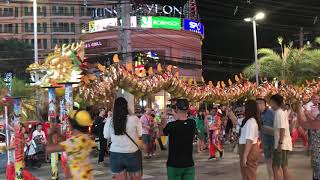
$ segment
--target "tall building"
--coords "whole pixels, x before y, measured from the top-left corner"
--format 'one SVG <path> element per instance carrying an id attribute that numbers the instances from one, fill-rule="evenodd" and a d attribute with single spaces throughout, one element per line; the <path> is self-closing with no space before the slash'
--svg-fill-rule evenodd
<path id="1" fill-rule="evenodd" d="M 110 1 L 102 2 L 104 1 L 74 0 L 38 0 L 37 7 L 38 17 L 38 37 L 39 59 L 43 59 L 55 46 L 57 44 L 70 43 L 78 41 L 81 34 L 88 26 L 88 22 L 92 18 L 93 10 L 99 7 L 106 7 L 106 5 L 111 3 L 114 1 Z M 33 30 L 33 4 L 32 0 L 10 0 L 0 3 L 0 39 L 15 39 L 22 40 L 33 45 L 34 41 Z"/>

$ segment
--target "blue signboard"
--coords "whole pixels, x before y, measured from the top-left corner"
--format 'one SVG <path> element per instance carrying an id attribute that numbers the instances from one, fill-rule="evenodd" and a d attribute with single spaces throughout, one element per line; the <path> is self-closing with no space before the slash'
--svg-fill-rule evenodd
<path id="1" fill-rule="evenodd" d="M 189 31 L 195 32 L 201 34 L 203 37 L 204 35 L 204 28 L 203 24 L 194 20 L 186 19 L 184 19 L 184 30 Z"/>

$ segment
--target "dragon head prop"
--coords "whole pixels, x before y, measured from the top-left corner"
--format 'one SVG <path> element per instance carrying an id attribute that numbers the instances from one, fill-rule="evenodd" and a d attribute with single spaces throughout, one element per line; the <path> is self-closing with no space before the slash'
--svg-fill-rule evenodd
<path id="1" fill-rule="evenodd" d="M 39 82 L 36 82 L 36 85 L 45 86 L 50 86 L 57 83 L 70 82 L 79 82 L 81 77 L 81 72 L 80 66 L 84 61 L 84 42 L 78 43 L 69 45 L 64 44 L 60 47 L 56 46 L 53 53 L 49 54 L 45 60 L 43 64 L 32 64 L 26 69 L 32 74 L 38 73 L 38 74 L 42 75 Z"/>

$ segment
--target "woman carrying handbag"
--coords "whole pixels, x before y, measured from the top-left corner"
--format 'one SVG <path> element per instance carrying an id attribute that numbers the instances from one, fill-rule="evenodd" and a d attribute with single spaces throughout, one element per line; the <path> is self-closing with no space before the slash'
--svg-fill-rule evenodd
<path id="1" fill-rule="evenodd" d="M 106 122 L 104 129 L 104 138 L 111 139 L 112 143 L 110 149 L 110 163 L 111 171 L 113 175 L 116 180 L 125 180 L 129 174 L 131 180 L 142 180 L 142 155 L 138 145 L 136 142 L 142 135 L 142 126 L 140 121 L 138 117 L 134 115 L 129 115 L 128 104 L 125 98 L 120 97 L 115 100 L 114 105 L 113 116 L 112 120 Z"/>

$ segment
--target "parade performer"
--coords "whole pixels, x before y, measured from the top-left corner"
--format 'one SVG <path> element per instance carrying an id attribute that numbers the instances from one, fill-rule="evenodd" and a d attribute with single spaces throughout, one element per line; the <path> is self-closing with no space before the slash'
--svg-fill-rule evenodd
<path id="1" fill-rule="evenodd" d="M 25 170 L 24 156 L 25 138 L 25 130 L 26 132 L 24 125 L 21 123 L 16 122 L 15 124 L 14 122 L 14 129 L 15 135 L 13 139 L 12 145 L 8 148 L 11 150 L 14 150 L 14 157 L 15 157 L 14 161 L 14 165 L 12 164 L 8 165 L 6 175 L 7 173 L 7 180 L 14 180 L 12 179 L 19 180 L 34 180 L 36 179 L 29 171 Z M 16 174 L 15 171 L 16 167 L 20 169 L 19 174 Z"/>
<path id="2" fill-rule="evenodd" d="M 303 142 L 304 147 L 307 149 L 308 147 L 308 138 L 306 134 L 308 134 L 305 131 L 298 122 L 296 117 L 294 117 L 292 121 L 293 126 L 292 129 L 292 143 L 294 147 L 297 141 L 299 136 L 300 136 Z"/>
<path id="3" fill-rule="evenodd" d="M 216 159 L 215 152 L 216 154 L 216 150 L 220 152 L 221 155 L 222 153 L 222 144 L 220 140 L 221 122 L 221 117 L 222 113 L 218 113 L 218 114 L 214 116 L 214 120 L 213 122 L 209 124 L 209 160 L 212 159 Z"/>
<path id="4" fill-rule="evenodd" d="M 57 144 L 52 144 L 52 142 L 49 142 L 46 149 L 48 153 L 65 151 L 68 156 L 68 163 L 70 172 L 67 176 L 73 180 L 93 180 L 92 168 L 90 160 L 90 153 L 92 150 L 92 148 L 96 146 L 94 141 L 86 134 L 88 132 L 89 126 L 92 126 L 93 122 L 88 112 L 83 110 L 78 110 L 71 113 L 70 117 L 71 133 L 71 137 L 64 141 Z M 58 129 L 51 129 L 48 136 L 51 136 L 58 133 Z"/>
<path id="5" fill-rule="evenodd" d="M 14 149 L 14 168 L 17 169 L 17 168 L 20 169 L 20 174 L 16 173 L 15 176 L 14 174 L 15 180 L 22 180 L 24 179 L 23 174 L 23 170 L 25 166 L 24 161 L 24 149 L 25 145 L 24 138 L 25 128 L 22 123 L 16 122 L 14 124 L 14 133 L 15 131 L 13 143 L 10 148 L 13 149 Z"/>

